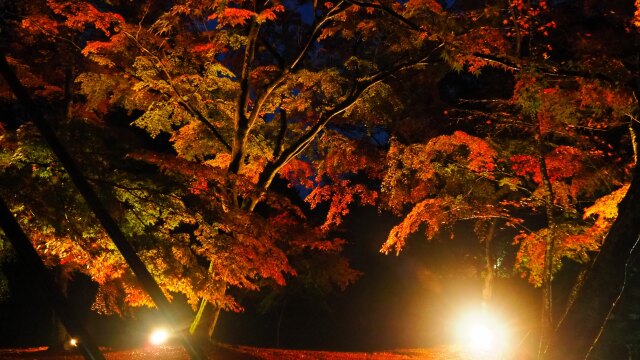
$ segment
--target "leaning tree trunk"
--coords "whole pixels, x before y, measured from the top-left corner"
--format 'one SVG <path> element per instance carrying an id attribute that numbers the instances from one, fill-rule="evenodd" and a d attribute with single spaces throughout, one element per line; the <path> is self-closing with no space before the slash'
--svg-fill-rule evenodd
<path id="1" fill-rule="evenodd" d="M 49 341 L 48 349 L 53 351 L 64 350 L 66 346 L 66 340 L 70 337 L 61 320 L 54 310 L 52 313 L 52 332 Z M 65 110 L 65 116 L 68 123 L 72 118 L 73 100 L 73 84 L 74 80 L 73 69 L 70 65 L 65 70 L 64 95 L 63 99 Z M 64 296 L 68 296 L 69 278 L 65 272 L 65 269 L 60 265 L 54 266 L 54 272 L 55 280 Z M 56 214 L 61 218 L 64 216 L 64 208 L 61 206 L 55 209 Z M 57 219 L 55 220 L 58 222 L 61 220 Z"/>
<path id="2" fill-rule="evenodd" d="M 550 338 L 544 358 L 550 360 L 574 360 L 587 358 L 593 349 L 603 331 L 605 325 L 624 290 L 626 283 L 628 267 L 632 258 L 637 254 L 640 241 L 640 168 L 636 162 L 631 183 L 627 193 L 618 206 L 618 215 L 607 235 L 600 250 L 586 276 L 581 289 L 578 295 Z M 635 140 L 635 133 L 632 127 L 632 136 Z M 637 150 L 637 141 L 632 144 Z"/>

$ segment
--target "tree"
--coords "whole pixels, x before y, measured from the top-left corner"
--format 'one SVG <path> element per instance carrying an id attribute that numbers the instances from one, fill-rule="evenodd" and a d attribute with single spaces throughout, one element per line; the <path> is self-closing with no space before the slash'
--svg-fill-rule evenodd
<path id="1" fill-rule="evenodd" d="M 552 325 L 551 279 L 566 258 L 586 262 L 604 238 L 615 198 L 630 178 L 626 128 L 636 103 L 626 79 L 635 73 L 631 32 L 625 30 L 631 19 L 630 4 L 609 4 L 609 16 L 590 1 L 550 2 L 450 2 L 446 9 L 438 1 L 378 2 L 348 0 L 311 5 L 311 11 L 296 3 L 235 1 L 97 2 L 54 0 L 14 6 L 24 17 L 7 23 L 12 64 L 45 104 L 66 104 L 65 119 L 59 129 L 80 159 L 88 159 L 82 151 L 95 141 L 117 145 L 96 162 L 84 160 L 93 183 L 112 195 L 109 206 L 166 292 L 184 292 L 194 307 L 240 308 L 227 290 L 231 287 L 256 289 L 266 281 L 280 284 L 297 272 L 292 258 L 309 249 L 336 254 L 344 243 L 331 235 L 354 204 L 374 205 L 404 217 L 383 246 L 383 251 L 402 250 L 406 238 L 424 225 L 429 239 L 459 223 L 473 221 L 477 228 L 513 226 L 524 231 L 513 239 L 518 243 L 518 268 L 533 284 L 543 287 L 542 350 Z M 442 94 L 452 71 L 477 76 L 481 71 L 497 73 L 491 85 L 502 87 L 472 98 Z M 323 224 L 312 223 L 290 199 L 271 190 L 276 178 L 303 192 L 311 207 L 327 201 L 329 210 Z M 124 270 L 112 279 L 105 279 L 100 297 L 112 300 L 125 293 L 131 305 L 148 304 L 148 298 L 126 279 Z M 51 71 L 37 64 L 55 65 L 29 53 L 22 43 L 38 44 L 41 50 L 68 45 L 71 72 Z M 43 160 L 43 153 L 22 163 L 17 158 L 2 164 L 24 182 L 42 169 L 25 166 Z M 95 128 L 135 135 L 133 145 L 96 137 Z M 343 267 L 338 282 L 349 283 L 356 275 Z M 44 243 L 56 244 L 66 236 L 59 230 Z M 76 207 L 71 192 L 55 194 Z M 86 126 L 94 139 L 73 134 Z M 619 39 L 619 47 L 606 44 L 611 38 Z M 13 128 L 29 129 L 16 119 Z M 42 232 L 48 222 L 35 226 Z M 594 23 L 578 20 L 595 17 Z"/>
<path id="2" fill-rule="evenodd" d="M 270 278 L 283 284 L 285 273 L 295 273 L 286 260 L 287 248 L 311 248 L 329 252 L 339 250 L 341 241 L 324 240 L 324 231 L 302 227 L 300 232 L 291 232 L 292 224 L 304 218 L 287 200 L 266 192 L 276 176 L 280 172 L 293 183 L 309 183 L 307 169 L 313 169 L 314 157 L 294 161 L 334 119 L 353 106 L 361 96 L 392 74 L 425 60 L 425 56 L 407 59 L 389 54 L 381 58 L 380 70 L 352 58 L 347 76 L 327 66 L 333 59 L 305 61 L 306 53 L 322 51 L 315 41 L 340 28 L 336 27 L 323 34 L 323 27 L 337 15 L 349 37 L 356 24 L 346 17 L 347 8 L 353 13 L 365 11 L 347 3 L 318 8 L 318 19 L 311 29 L 295 14 L 281 21 L 309 33 L 308 40 L 300 47 L 284 47 L 288 39 L 274 47 L 270 38 L 260 36 L 259 28 L 286 10 L 278 3 L 269 8 L 248 10 L 219 4 L 184 3 L 165 9 L 152 4 L 117 4 L 111 12 L 102 12 L 88 3 L 56 1 L 20 8 L 28 16 L 19 25 L 41 40 L 74 40 L 65 37 L 60 28 L 77 29 L 83 42 L 90 34 L 103 39 L 80 44 L 83 54 L 96 63 L 76 78 L 85 101 L 76 102 L 71 119 L 83 118 L 102 123 L 107 114 L 119 108 L 132 112 L 136 124 L 153 136 L 169 133 L 175 154 L 131 153 L 132 159 L 156 166 L 181 185 L 183 193 L 177 197 L 165 196 L 161 204 L 176 207 L 178 213 L 164 213 L 151 208 L 157 203 L 139 183 L 129 184 L 116 183 L 118 202 L 123 205 L 124 224 L 133 236 L 151 229 L 160 237 L 175 245 L 176 240 L 189 250 L 185 253 L 174 249 L 173 254 L 183 266 L 200 266 L 197 259 L 207 259 L 211 271 L 194 272 L 207 279 L 178 289 L 221 307 L 239 308 L 225 292 L 228 286 L 255 288 L 257 278 Z M 124 286 L 133 305 L 147 302 L 145 296 L 130 286 Z M 168 258 L 155 245 L 148 244 L 153 261 Z M 152 272 L 180 273 L 163 265 Z M 94 34 L 87 21 L 99 17 L 105 21 L 96 22 Z M 202 20 L 206 23 L 198 31 L 193 22 Z M 348 283 L 354 272 L 343 271 Z M 177 291 L 178 285 L 165 285 L 165 289 Z M 292 53 L 277 54 L 283 49 L 297 49 Z M 266 204 L 263 210 L 253 211 L 260 202 Z M 20 55 L 20 46 L 15 44 L 15 56 Z M 349 60 L 348 56 L 340 54 L 339 61 Z M 285 58 L 282 68 L 278 69 L 277 63 Z M 192 206 L 197 206 L 193 213 L 187 213 Z"/>
<path id="3" fill-rule="evenodd" d="M 408 204 L 412 207 L 400 225 L 393 229 L 382 250 L 401 249 L 407 236 L 425 225 L 427 239 L 457 222 L 481 218 L 500 218 L 524 231 L 514 239 L 519 244 L 518 266 L 533 283 L 543 287 L 542 337 L 541 348 L 542 353 L 553 326 L 551 284 L 553 274 L 559 270 L 563 257 L 588 263 L 588 254 L 598 250 L 607 231 L 604 219 L 616 206 L 604 200 L 620 194 L 629 177 L 630 145 L 620 130 L 626 128 L 636 103 L 625 81 L 633 64 L 627 62 L 626 46 L 597 55 L 594 50 L 611 30 L 607 28 L 585 29 L 568 15 L 580 7 L 578 3 L 547 5 L 545 1 L 531 5 L 520 2 L 510 2 L 504 7 L 496 6 L 456 9 L 461 19 L 469 19 L 482 12 L 482 20 L 473 22 L 461 33 L 470 37 L 481 30 L 487 46 L 471 53 L 456 53 L 447 60 L 452 68 L 478 74 L 483 66 L 491 65 L 507 71 L 501 76 L 503 84 L 515 81 L 514 91 L 505 98 L 456 99 L 455 108 L 442 111 L 452 119 L 458 119 L 458 124 L 426 135 L 427 140 L 404 137 L 397 129 L 387 128 L 392 137 L 387 156 L 389 163 L 380 198 L 384 206 L 402 214 Z M 546 226 L 528 229 L 521 214 L 523 208 L 546 217 Z M 568 44 L 554 34 L 568 29 L 584 37 Z M 411 18 L 389 10 L 393 16 L 419 30 L 420 26 Z M 444 54 L 452 53 L 453 41 L 443 36 Z M 581 11 L 587 16 L 594 16 L 592 4 L 586 2 Z M 628 21 L 630 13 L 616 8 L 622 16 L 608 21 Z M 596 213 L 601 214 L 595 223 L 588 217 Z M 598 36 L 583 31 L 598 30 Z M 602 203 L 608 203 L 608 210 L 602 210 Z M 558 51 L 558 45 L 568 50 Z"/>

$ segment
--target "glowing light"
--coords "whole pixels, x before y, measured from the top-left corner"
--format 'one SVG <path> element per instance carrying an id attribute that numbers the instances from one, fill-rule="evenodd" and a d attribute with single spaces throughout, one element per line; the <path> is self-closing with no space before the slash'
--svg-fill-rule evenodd
<path id="1" fill-rule="evenodd" d="M 486 351 L 491 350 L 496 345 L 497 341 L 497 335 L 487 324 L 479 323 L 472 323 L 468 325 L 467 334 L 466 333 L 468 344 L 466 345 L 472 348 Z"/>
<path id="2" fill-rule="evenodd" d="M 149 338 L 149 342 L 154 345 L 160 345 L 167 341 L 169 337 L 169 333 L 167 330 L 163 329 L 155 329 L 151 334 Z"/>
<path id="3" fill-rule="evenodd" d="M 456 329 L 458 341 L 461 346 L 475 353 L 492 354 L 496 355 L 505 353 L 509 342 L 507 327 L 502 323 L 498 317 L 489 313 L 485 308 L 477 312 L 471 312 L 460 318 Z"/>
<path id="4" fill-rule="evenodd" d="M 76 347 L 78 344 L 78 340 L 74 338 L 71 338 L 69 341 L 69 345 L 73 347 Z"/>

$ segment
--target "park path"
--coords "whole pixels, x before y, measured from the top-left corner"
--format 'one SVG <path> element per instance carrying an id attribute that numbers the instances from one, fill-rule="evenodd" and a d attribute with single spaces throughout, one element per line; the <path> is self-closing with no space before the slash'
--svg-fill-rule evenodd
<path id="1" fill-rule="evenodd" d="M 340 352 L 269 349 L 241 346 L 219 345 L 221 346 L 207 352 L 208 359 L 215 360 L 349 360 L 412 360 L 416 359 L 427 360 L 468 360 L 472 357 L 462 355 L 456 350 L 446 347 L 422 349 L 397 350 L 385 352 Z M 105 357 L 109 360 L 188 360 L 187 353 L 179 346 L 163 346 L 113 351 L 104 348 Z M 0 360 L 84 360 L 78 353 L 63 354 L 56 354 L 48 353 L 45 348 L 34 348 L 30 349 L 10 349 L 0 350 Z"/>

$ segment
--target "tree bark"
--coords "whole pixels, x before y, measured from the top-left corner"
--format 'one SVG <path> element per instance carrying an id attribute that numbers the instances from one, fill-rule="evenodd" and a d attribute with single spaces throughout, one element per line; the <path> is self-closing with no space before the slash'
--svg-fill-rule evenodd
<path id="1" fill-rule="evenodd" d="M 544 358 L 551 360 L 570 360 L 587 358 L 597 341 L 611 313 L 624 289 L 629 261 L 638 251 L 638 245 L 640 238 L 640 172 L 637 165 L 633 173 L 633 178 L 628 191 L 618 207 L 618 216 L 606 237 L 600 251 L 586 277 L 579 295 L 551 337 Z"/>

